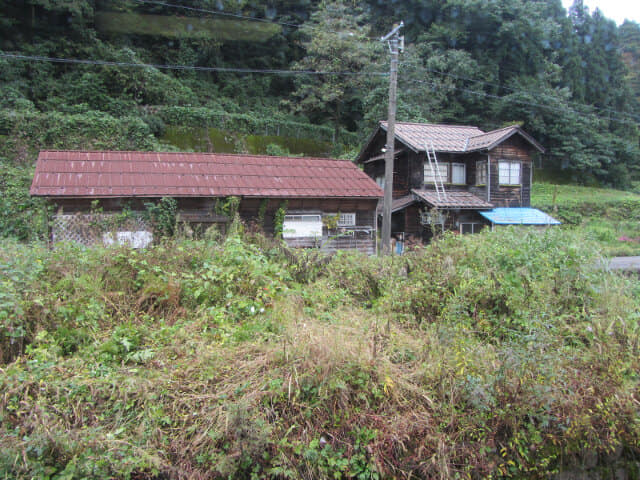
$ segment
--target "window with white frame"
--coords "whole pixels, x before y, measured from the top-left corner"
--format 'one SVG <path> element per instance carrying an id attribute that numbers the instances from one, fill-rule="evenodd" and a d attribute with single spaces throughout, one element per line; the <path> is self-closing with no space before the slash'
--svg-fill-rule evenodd
<path id="1" fill-rule="evenodd" d="M 385 184 L 385 176 L 379 176 L 375 178 L 375 180 L 378 186 L 384 190 Z"/>
<path id="2" fill-rule="evenodd" d="M 449 183 L 448 173 L 449 167 L 449 163 L 438 163 L 436 170 L 436 166 L 434 163 L 424 162 L 424 184 L 436 182 L 434 181 L 438 180 L 442 180 L 443 183 Z M 438 169 L 441 174 L 438 178 L 437 174 Z"/>
<path id="3" fill-rule="evenodd" d="M 519 162 L 501 161 L 499 163 L 499 185 L 520 185 L 521 181 L 520 177 L 521 165 Z"/>
<path id="4" fill-rule="evenodd" d="M 451 163 L 451 183 L 457 185 L 461 185 L 466 184 L 466 169 L 465 164 L 461 163 Z"/>
<path id="5" fill-rule="evenodd" d="M 340 213 L 339 216 L 337 224 L 340 227 L 351 227 L 356 225 L 356 214 L 354 213 Z"/>
<path id="6" fill-rule="evenodd" d="M 476 161 L 476 185 L 487 185 L 487 162 L 483 161 Z"/>

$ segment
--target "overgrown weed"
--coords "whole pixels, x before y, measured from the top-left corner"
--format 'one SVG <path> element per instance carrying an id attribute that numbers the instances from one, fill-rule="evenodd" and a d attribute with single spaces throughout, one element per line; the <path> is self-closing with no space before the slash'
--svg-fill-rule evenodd
<path id="1" fill-rule="evenodd" d="M 0 378 L 0 475 L 15 477 L 196 478 L 456 478 L 542 478 L 594 458 L 601 467 L 632 461 L 640 456 L 640 426 L 638 422 L 638 289 L 633 280 L 596 269 L 589 245 L 578 236 L 556 231 L 539 232 L 508 230 L 471 237 L 449 237 L 401 258 L 379 260 L 345 252 L 327 259 L 316 257 L 293 258 L 269 242 L 247 243 L 233 237 L 223 242 L 179 240 L 138 252 L 125 249 L 65 249 L 53 251 L 8 243 L 0 252 L 3 273 L 2 342 L 5 357 Z M 20 325 L 23 345 L 13 349 L 8 331 Z M 315 266 L 311 275 L 303 275 L 298 268 L 306 262 Z"/>

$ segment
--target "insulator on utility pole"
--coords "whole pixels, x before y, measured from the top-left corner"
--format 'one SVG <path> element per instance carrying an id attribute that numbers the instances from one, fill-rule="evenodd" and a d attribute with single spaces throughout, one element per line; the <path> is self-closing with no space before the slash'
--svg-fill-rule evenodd
<path id="1" fill-rule="evenodd" d="M 388 42 L 391 58 L 390 71 L 389 100 L 387 126 L 387 135 L 385 157 L 385 178 L 383 208 L 382 231 L 382 254 L 391 254 L 391 214 L 393 183 L 395 132 L 396 102 L 398 55 L 400 50 L 404 47 L 404 37 L 399 37 L 399 31 L 404 25 L 402 21 L 394 29 L 380 40 Z"/>

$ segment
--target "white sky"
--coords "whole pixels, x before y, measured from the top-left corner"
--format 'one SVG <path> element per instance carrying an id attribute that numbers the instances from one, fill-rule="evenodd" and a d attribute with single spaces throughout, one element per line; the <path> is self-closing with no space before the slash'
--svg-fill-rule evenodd
<path id="1" fill-rule="evenodd" d="M 640 23 L 640 0 L 583 0 L 584 5 L 588 7 L 591 14 L 596 7 L 603 13 L 605 17 L 612 19 L 619 25 L 626 19 Z M 573 3 L 573 0 L 562 0 L 563 6 L 568 10 Z"/>

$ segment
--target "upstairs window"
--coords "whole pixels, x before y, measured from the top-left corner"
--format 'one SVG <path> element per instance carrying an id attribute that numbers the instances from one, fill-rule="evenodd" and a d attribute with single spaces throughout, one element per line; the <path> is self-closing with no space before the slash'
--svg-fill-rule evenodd
<path id="1" fill-rule="evenodd" d="M 466 184 L 466 166 L 462 163 L 450 163 L 446 162 L 442 163 L 438 163 L 438 169 L 440 173 L 440 178 L 438 178 L 436 169 L 435 168 L 435 164 L 433 164 L 433 169 L 427 161 L 424 165 L 424 184 L 432 184 L 437 180 L 441 179 L 444 184 L 451 184 L 462 185 Z"/>
<path id="2" fill-rule="evenodd" d="M 521 165 L 519 162 L 499 161 L 499 185 L 521 185 Z"/>
<path id="3" fill-rule="evenodd" d="M 379 176 L 375 178 L 375 180 L 378 186 L 384 190 L 385 186 L 385 176 Z"/>
<path id="4" fill-rule="evenodd" d="M 424 162 L 424 184 L 432 184 L 437 180 L 441 179 L 443 183 L 449 183 L 448 175 L 449 165 L 448 163 L 438 163 L 438 167 L 440 174 L 439 178 L 437 175 L 437 172 L 435 164 L 431 164 L 431 166 L 428 162 Z M 433 166 L 433 169 L 430 167 Z"/>
<path id="5" fill-rule="evenodd" d="M 483 161 L 476 161 L 476 185 L 487 185 L 487 162 Z"/>
<path id="6" fill-rule="evenodd" d="M 461 163 L 451 163 L 451 179 L 450 183 L 457 185 L 462 185 L 466 184 L 466 169 L 465 164 Z"/>

